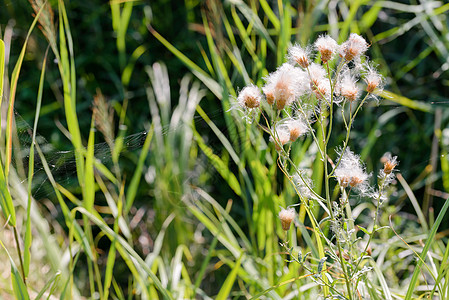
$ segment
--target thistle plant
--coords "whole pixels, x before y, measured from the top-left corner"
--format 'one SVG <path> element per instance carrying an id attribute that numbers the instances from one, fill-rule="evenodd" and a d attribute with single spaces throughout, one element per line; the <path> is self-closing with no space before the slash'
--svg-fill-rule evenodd
<path id="1" fill-rule="evenodd" d="M 283 245 L 290 257 L 288 261 L 299 263 L 315 282 L 322 287 L 323 297 L 331 299 L 358 299 L 367 295 L 367 275 L 371 268 L 365 266 L 370 257 L 371 251 L 369 245 L 374 234 L 379 229 L 377 225 L 379 208 L 387 198 L 386 188 L 394 178 L 394 170 L 398 163 L 396 157 L 386 156 L 375 187 L 371 186 L 372 179 L 360 157 L 351 150 L 350 143 L 351 131 L 355 120 L 362 107 L 369 101 L 378 102 L 378 94 L 383 89 L 384 80 L 365 54 L 369 46 L 363 37 L 353 33 L 340 45 L 328 35 L 320 36 L 313 45 L 305 47 L 294 45 L 288 49 L 287 62 L 278 67 L 276 71 L 264 78 L 265 83 L 261 88 L 251 84 L 241 90 L 233 107 L 239 109 L 248 122 L 255 122 L 259 128 L 267 133 L 277 155 L 278 166 L 292 184 L 298 197 L 297 203 L 286 208 L 280 208 L 279 217 L 283 229 L 286 233 Z M 316 145 L 319 157 L 324 166 L 324 190 L 322 194 L 314 190 L 314 183 L 307 175 L 307 170 L 301 169 L 292 159 L 292 143 L 300 143 L 303 135 L 310 135 Z M 302 258 L 301 252 L 294 254 L 295 248 L 288 245 L 288 233 L 295 215 L 295 206 L 299 206 L 306 211 L 312 226 L 320 256 L 313 259 Z M 372 226 L 368 229 L 356 225 L 351 212 L 351 199 L 361 199 L 373 202 L 376 208 Z M 335 145 L 331 145 L 335 124 L 334 120 L 337 116 L 341 119 L 346 132 L 344 140 Z M 309 208 L 317 202 L 324 211 L 324 216 L 320 216 Z"/>

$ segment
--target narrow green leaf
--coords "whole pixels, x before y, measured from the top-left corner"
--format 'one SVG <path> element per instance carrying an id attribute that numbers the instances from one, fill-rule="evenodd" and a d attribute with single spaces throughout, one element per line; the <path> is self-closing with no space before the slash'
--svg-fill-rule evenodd
<path id="1" fill-rule="evenodd" d="M 44 8 L 47 1 L 46 1 L 39 10 L 34 19 L 29 29 L 23 46 L 22 47 L 19 57 L 14 68 L 11 76 L 10 91 L 7 118 L 6 143 L 6 154 L 5 171 L 5 175 L 6 181 L 8 177 L 11 160 L 12 152 L 12 128 L 14 116 L 14 105 L 17 87 L 19 75 L 24 58 L 28 41 L 31 34 Z M 0 58 L 2 61 L 3 67 L 4 69 L 4 44 L 3 47 L 3 58 Z M 4 101 L 0 101 L 0 110 L 1 108 L 1 102 Z M 1 74 L 3 78 L 3 69 Z"/>
<path id="2" fill-rule="evenodd" d="M 129 268 L 130 267 L 134 266 L 132 270 L 133 274 L 140 283 L 142 289 L 147 293 L 146 289 L 148 288 L 143 279 L 141 275 L 136 268 L 137 267 L 146 273 L 150 277 L 153 282 L 165 299 L 172 299 L 170 293 L 164 288 L 162 284 L 156 275 L 151 270 L 145 262 L 133 248 L 125 239 L 113 231 L 95 211 L 93 214 L 90 213 L 85 209 L 81 207 L 77 207 L 71 212 L 74 213 L 79 212 L 86 216 L 102 230 L 111 241 L 115 239 L 117 240 L 116 245 L 117 250 L 126 262 Z"/>
<path id="3" fill-rule="evenodd" d="M 426 112 L 431 112 L 433 111 L 433 107 L 429 104 L 415 100 L 410 99 L 406 97 L 393 93 L 394 92 L 384 90 L 378 95 L 386 99 L 404 106 L 408 107 L 412 109 L 421 111 Z"/>
<path id="4" fill-rule="evenodd" d="M 154 126 L 152 125 L 150 129 L 146 135 L 147 135 L 139 157 L 138 163 L 130 184 L 127 191 L 126 196 L 126 203 L 124 211 L 124 216 L 128 213 L 132 206 L 135 199 L 142 174 L 143 166 L 147 157 L 149 150 L 154 131 Z"/>
<path id="5" fill-rule="evenodd" d="M 50 286 L 54 286 L 56 285 L 58 281 L 61 276 L 61 274 L 60 272 L 56 272 L 51 278 L 44 286 L 38 294 L 34 300 L 38 300 L 41 299 L 46 290 L 50 288 Z M 49 296 L 50 298 L 51 293 L 50 291 L 48 298 Z"/>
<path id="6" fill-rule="evenodd" d="M 171 44 L 149 25 L 148 24 L 148 29 L 153 35 L 157 39 L 170 51 L 182 61 L 201 82 L 206 85 L 209 89 L 218 99 L 222 99 L 223 95 L 222 87 L 203 70 L 186 56 Z"/>
<path id="7" fill-rule="evenodd" d="M 74 225 L 75 231 L 75 239 L 82 245 L 84 250 L 90 259 L 93 260 L 94 258 L 93 254 L 91 250 L 90 244 L 87 238 L 84 234 L 83 231 L 77 222 L 74 222 L 70 215 L 70 211 L 61 194 L 58 188 L 58 186 L 53 176 L 49 167 L 46 159 L 42 151 L 39 146 L 39 144 L 35 143 L 36 149 L 42 162 L 42 165 L 47 176 L 54 190 L 62 211 L 66 225 L 70 228 Z"/>
<path id="8" fill-rule="evenodd" d="M 4 245 L 0 239 L 0 243 L 3 248 L 7 254 L 9 258 L 11 267 L 11 278 L 14 294 L 17 300 L 30 300 L 29 295 L 27 289 L 23 280 L 12 258 Z"/>
<path id="9" fill-rule="evenodd" d="M 368 232 L 368 230 L 361 226 L 357 225 L 357 227 L 365 233 L 365 234 L 369 235 L 372 233 Z"/>
<path id="10" fill-rule="evenodd" d="M 426 243 L 420 255 L 420 259 L 417 263 L 410 282 L 405 299 L 408 300 L 412 299 L 413 293 L 418 280 L 418 278 L 421 272 L 421 268 L 429 250 L 434 241 L 435 236 L 440 225 L 444 217 L 449 206 L 449 197 L 445 202 L 437 218 L 428 235 Z"/>
<path id="11" fill-rule="evenodd" d="M 31 215 L 32 193 L 32 183 L 34 172 L 34 158 L 35 154 L 34 150 L 34 146 L 36 138 L 37 126 L 41 108 L 43 91 L 44 80 L 46 67 L 46 63 L 48 51 L 47 48 L 43 61 L 39 84 L 37 100 L 34 123 L 33 130 L 32 142 L 30 148 L 29 160 L 28 181 L 28 195 L 25 231 L 24 246 L 24 267 L 25 277 L 27 277 L 29 272 L 30 260 L 31 255 L 30 250 L 32 240 L 31 227 Z"/>
<path id="12" fill-rule="evenodd" d="M 241 0 L 234 0 L 233 3 L 245 17 L 249 23 L 253 24 L 254 28 L 263 38 L 263 39 L 267 41 L 269 47 L 273 50 L 277 49 L 276 48 L 275 44 L 268 33 L 268 32 L 257 14 L 253 11 L 251 9 L 248 5 Z"/>
<path id="13" fill-rule="evenodd" d="M 0 205 L 4 214 L 5 218 L 11 226 L 15 227 L 16 225 L 16 219 L 15 210 L 12 198 L 7 186 L 7 185 L 1 164 L 0 165 Z"/>
<path id="14" fill-rule="evenodd" d="M 229 295 L 231 291 L 240 267 L 241 261 L 243 257 L 243 253 L 242 253 L 236 263 L 234 267 L 230 273 L 227 277 L 220 290 L 216 298 L 214 299 L 219 300 L 223 300 L 228 299 Z"/>
<path id="15" fill-rule="evenodd" d="M 219 174 L 223 177 L 234 192 L 239 196 L 241 195 L 241 190 L 239 182 L 235 176 L 224 163 L 221 158 L 214 154 L 212 149 L 206 145 L 203 139 L 195 129 L 193 130 L 195 140 L 198 144 L 202 150 L 204 154 L 208 157 L 212 164 Z"/>
<path id="16" fill-rule="evenodd" d="M 92 119 L 90 131 L 87 148 L 85 164 L 85 170 L 84 177 L 85 181 L 84 184 L 85 188 L 84 199 L 84 207 L 90 212 L 92 212 L 94 204 L 95 192 L 94 164 L 94 154 L 95 136 L 95 132 L 94 115 Z"/>

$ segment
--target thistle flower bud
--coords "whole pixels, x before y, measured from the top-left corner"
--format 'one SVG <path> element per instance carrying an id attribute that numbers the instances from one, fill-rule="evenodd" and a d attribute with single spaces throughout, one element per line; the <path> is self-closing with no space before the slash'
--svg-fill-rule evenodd
<path id="1" fill-rule="evenodd" d="M 258 87 L 253 85 L 251 85 L 246 87 L 240 92 L 238 96 L 237 101 L 242 107 L 249 109 L 256 108 L 260 106 L 261 93 Z"/>
<path id="2" fill-rule="evenodd" d="M 352 32 L 348 40 L 341 45 L 340 54 L 341 57 L 345 58 L 345 60 L 350 61 L 361 56 L 364 52 L 366 52 L 369 46 L 365 39 L 359 35 Z"/>
<path id="3" fill-rule="evenodd" d="M 305 69 L 309 66 L 309 52 L 310 52 L 309 48 L 302 48 L 300 45 L 296 44 L 288 49 L 288 58 L 291 62 L 296 63 L 300 66 Z"/>
<path id="4" fill-rule="evenodd" d="M 315 45 L 316 49 L 320 52 L 322 63 L 326 63 L 331 60 L 338 49 L 339 45 L 338 44 L 334 39 L 327 35 L 323 35 L 325 36 L 321 36 L 315 41 Z"/>
<path id="5" fill-rule="evenodd" d="M 290 228 L 291 224 L 295 217 L 295 213 L 296 215 L 294 208 L 290 207 L 286 209 L 282 208 L 282 209 L 279 214 L 279 217 L 281 221 L 282 227 L 282 228 L 284 231 L 288 231 Z"/>

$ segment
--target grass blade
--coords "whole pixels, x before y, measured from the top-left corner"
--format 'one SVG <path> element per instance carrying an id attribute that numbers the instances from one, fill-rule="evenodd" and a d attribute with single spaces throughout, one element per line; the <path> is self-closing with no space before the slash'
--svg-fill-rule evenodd
<path id="1" fill-rule="evenodd" d="M 40 9 L 36 15 L 29 29 L 23 45 L 18 59 L 12 73 L 11 78 L 10 91 L 8 109 L 7 118 L 6 141 L 6 151 L 5 174 L 5 178 L 7 179 L 9 172 L 9 168 L 11 163 L 12 153 L 12 128 L 14 117 L 14 104 L 18 81 L 19 76 L 26 50 L 29 38 L 35 26 L 38 21 L 40 15 L 45 7 L 46 1 L 45 2 Z M 2 41 L 3 47 L 3 54 L 2 63 L 4 69 L 4 45 Z M 3 71 L 1 74 L 3 78 Z M 1 107 L 1 101 L 0 103 L 0 109 Z"/>
<path id="2" fill-rule="evenodd" d="M 25 231 L 24 248 L 24 267 L 25 277 L 27 277 L 29 272 L 30 260 L 31 255 L 30 250 L 32 240 L 31 229 L 31 215 L 32 193 L 32 183 L 34 172 L 34 146 L 36 138 L 37 126 L 41 108 L 43 91 L 44 80 L 46 67 L 46 63 L 48 51 L 48 47 L 44 57 L 39 84 L 37 100 L 33 130 L 32 142 L 30 148 L 29 161 L 28 184 L 28 195 L 26 219 Z"/>
<path id="3" fill-rule="evenodd" d="M 421 267 L 423 262 L 426 257 L 429 250 L 434 241 L 435 236 L 440 225 L 444 217 L 449 206 L 449 197 L 445 202 L 435 222 L 430 231 L 428 236 L 427 241 L 420 255 L 420 259 L 417 263 L 410 282 L 405 299 L 408 300 L 412 299 L 413 293 L 418 280 L 418 277 L 421 271 Z"/>
<path id="4" fill-rule="evenodd" d="M 154 131 L 154 126 L 152 125 L 148 133 L 143 146 L 141 153 L 139 157 L 138 163 L 127 192 L 126 195 L 126 203 L 124 213 L 125 216 L 128 213 L 132 206 L 135 199 L 142 174 L 142 169 L 149 151 L 149 149 L 153 135 Z"/>
<path id="5" fill-rule="evenodd" d="M 230 293 L 238 272 L 240 268 L 242 257 L 243 259 L 243 253 L 242 253 L 236 263 L 234 267 L 230 273 L 227 277 L 218 294 L 216 298 L 216 300 L 223 300 L 228 299 Z"/>
<path id="6" fill-rule="evenodd" d="M 29 295 L 27 289 L 23 280 L 12 258 L 3 243 L 0 241 L 1 246 L 3 247 L 7 254 L 10 260 L 11 268 L 11 277 L 14 294 L 17 300 L 30 300 Z"/>

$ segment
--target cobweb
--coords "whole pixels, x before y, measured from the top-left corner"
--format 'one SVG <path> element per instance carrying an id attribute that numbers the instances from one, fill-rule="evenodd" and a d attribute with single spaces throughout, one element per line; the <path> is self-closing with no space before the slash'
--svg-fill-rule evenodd
<path id="1" fill-rule="evenodd" d="M 36 141 L 44 155 L 51 173 L 57 183 L 65 187 L 76 187 L 78 184 L 76 172 L 75 150 L 58 150 L 41 135 L 36 133 Z M 33 130 L 29 124 L 15 111 L 15 119 L 17 136 L 16 137 L 13 149 L 12 165 L 16 169 L 22 184 L 28 181 L 29 156 L 32 140 Z M 34 162 L 34 171 L 32 185 L 32 194 L 35 199 L 39 199 L 54 194 L 53 188 L 52 188 L 39 155 L 35 149 Z M 122 154 L 139 149 L 143 146 L 147 134 L 146 130 L 124 137 Z M 106 142 L 94 144 L 94 157 L 106 166 L 110 166 L 112 162 L 112 155 L 110 147 Z"/>
<path id="2" fill-rule="evenodd" d="M 36 132 L 36 141 L 44 155 L 51 173 L 57 183 L 70 190 L 77 190 L 79 186 L 77 175 L 75 153 L 74 149 L 68 150 L 61 150 L 56 148 L 43 136 Z M 22 184 L 26 184 L 28 179 L 28 175 L 30 148 L 32 141 L 33 129 L 27 121 L 25 121 L 19 113 L 15 110 L 15 118 L 16 136 L 13 142 L 12 166 L 17 172 Z M 35 199 L 51 198 L 55 193 L 47 175 L 39 155 L 35 148 L 34 163 L 34 170 L 32 182 L 32 194 Z M 147 131 L 142 131 L 128 135 L 123 138 L 123 148 L 120 155 L 122 158 L 133 154 L 135 160 L 138 155 L 136 152 L 142 148 L 148 133 Z M 112 154 L 109 145 L 105 142 L 94 144 L 94 157 L 111 170 L 112 164 Z M 176 130 L 183 130 L 183 127 L 190 127 L 192 124 L 181 124 L 174 128 L 169 125 L 161 127 L 162 136 L 167 135 Z M 199 116 L 195 115 L 192 120 L 196 129 L 200 131 L 209 127 L 203 119 Z M 223 109 L 217 109 L 207 115 L 213 120 L 219 117 L 224 113 Z M 203 159 L 196 162 L 196 164 L 202 164 L 201 169 L 204 170 L 208 169 L 211 170 L 210 166 L 205 166 L 210 163 Z M 218 143 L 208 145 L 215 151 L 219 151 L 222 147 Z M 229 137 L 229 132 L 227 128 L 219 128 L 223 133 Z M 209 174 L 215 177 L 220 175 L 215 174 Z M 152 155 L 150 150 L 149 157 Z M 240 145 L 245 146 L 246 143 Z"/>

